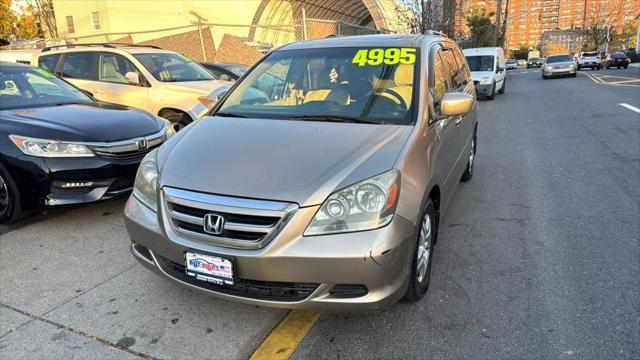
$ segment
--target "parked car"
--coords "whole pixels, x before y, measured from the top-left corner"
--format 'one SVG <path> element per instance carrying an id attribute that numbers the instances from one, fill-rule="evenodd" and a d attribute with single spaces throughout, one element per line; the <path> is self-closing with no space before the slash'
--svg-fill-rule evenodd
<path id="1" fill-rule="evenodd" d="M 144 155 L 155 149 L 174 133 L 168 121 L 157 117 L 143 110 L 96 101 L 72 85 L 41 69 L 19 64 L 0 63 L 0 223 L 12 222 L 36 210 L 63 205 L 92 202 L 131 192 L 137 168 Z"/>
<path id="2" fill-rule="evenodd" d="M 170 121 L 176 131 L 205 114 L 215 103 L 217 89 L 230 83 L 213 78 L 212 74 L 199 64 L 180 54 L 155 47 L 105 43 L 106 44 L 83 44 L 63 46 L 46 47 L 34 59 L 32 64 L 52 73 L 89 92 L 98 100 L 144 109 Z"/>
<path id="3" fill-rule="evenodd" d="M 209 116 L 182 131 L 143 159 L 133 192 L 125 207 L 125 224 L 132 240 L 132 253 L 144 266 L 182 284 L 225 299 L 263 306 L 328 310 L 358 310 L 385 307 L 404 297 L 413 302 L 423 297 L 428 287 L 439 223 L 460 180 L 470 180 L 473 174 L 477 125 L 474 88 L 468 67 L 458 46 L 451 40 L 435 33 L 424 35 L 371 35 L 329 38 L 286 45 L 268 54 L 214 108 Z M 265 75 L 280 77 L 286 84 L 281 90 L 257 101 L 247 102 L 244 95 Z"/>
<path id="4" fill-rule="evenodd" d="M 553 55 L 546 57 L 544 65 L 542 69 L 542 79 L 561 76 L 567 76 L 576 77 L 577 71 L 577 67 L 572 55 Z"/>
<path id="5" fill-rule="evenodd" d="M 505 60 L 503 48 L 474 48 L 464 49 L 463 52 L 471 72 L 472 77 L 475 85 L 476 91 L 479 96 L 483 96 L 490 100 L 494 99 L 495 93 L 504 94 L 506 87 L 506 81 Z"/>
<path id="6" fill-rule="evenodd" d="M 523 59 L 518 59 L 517 61 L 517 65 L 523 67 L 527 65 L 527 60 Z"/>
<path id="7" fill-rule="evenodd" d="M 201 63 L 201 65 L 211 72 L 217 79 L 234 82 L 240 78 L 248 69 L 247 65 L 237 64 L 215 63 Z"/>
<path id="8" fill-rule="evenodd" d="M 580 52 L 577 61 L 577 69 L 580 70 L 583 68 L 590 68 L 593 70 L 599 70 L 602 68 L 600 60 L 600 54 L 596 51 L 592 51 L 590 52 Z"/>
<path id="9" fill-rule="evenodd" d="M 618 52 L 609 54 L 603 59 L 602 66 L 608 69 L 612 67 L 621 68 L 627 69 L 629 64 L 631 61 L 629 57 L 624 53 Z"/>
<path id="10" fill-rule="evenodd" d="M 509 70 L 516 70 L 518 65 L 516 60 L 514 59 L 510 59 L 506 61 L 506 69 Z"/>
<path id="11" fill-rule="evenodd" d="M 527 62 L 527 66 L 526 64 L 527 69 L 532 68 L 538 68 L 542 67 L 543 63 L 543 59 L 539 58 L 530 58 Z"/>

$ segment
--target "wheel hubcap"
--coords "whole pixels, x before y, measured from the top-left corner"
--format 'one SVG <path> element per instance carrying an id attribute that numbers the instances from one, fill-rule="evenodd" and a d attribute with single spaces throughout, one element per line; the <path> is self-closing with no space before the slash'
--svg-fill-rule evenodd
<path id="1" fill-rule="evenodd" d="M 9 196 L 8 187 L 2 175 L 0 175 L 0 215 L 4 214 L 7 210 L 9 205 Z"/>
<path id="2" fill-rule="evenodd" d="M 416 256 L 417 270 L 417 276 L 418 282 L 422 283 L 426 276 L 427 271 L 430 259 L 431 248 L 432 238 L 432 224 L 431 217 L 427 213 L 422 222 L 421 231 L 420 231 L 418 247 Z"/>

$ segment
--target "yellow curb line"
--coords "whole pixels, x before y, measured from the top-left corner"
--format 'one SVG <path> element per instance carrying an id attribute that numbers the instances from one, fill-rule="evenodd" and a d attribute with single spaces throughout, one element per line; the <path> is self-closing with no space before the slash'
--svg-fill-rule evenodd
<path id="1" fill-rule="evenodd" d="M 623 80 L 619 81 L 607 82 L 609 84 L 618 84 L 634 82 L 640 82 L 640 79 L 634 79 L 632 80 Z"/>
<path id="2" fill-rule="evenodd" d="M 318 319 L 321 314 L 318 313 L 300 310 L 291 310 L 285 317 L 275 329 L 274 329 L 250 358 L 250 360 L 288 360 L 295 350 Z"/>

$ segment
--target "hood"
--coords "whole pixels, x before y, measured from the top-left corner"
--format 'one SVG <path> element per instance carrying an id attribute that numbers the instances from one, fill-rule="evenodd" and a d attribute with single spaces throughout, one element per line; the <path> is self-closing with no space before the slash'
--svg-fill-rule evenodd
<path id="1" fill-rule="evenodd" d="M 101 103 L 87 103 L 23 109 L 4 110 L 0 112 L 1 116 L 0 128 L 7 133 L 39 138 L 66 141 L 97 142 L 108 142 L 134 138 L 154 133 L 162 128 L 162 122 L 146 111 L 135 109 L 113 104 Z"/>
<path id="2" fill-rule="evenodd" d="M 215 117 L 206 117 L 192 126 L 180 140 L 162 148 L 158 157 L 160 170 L 160 185 L 223 195 L 269 200 L 292 202 L 305 206 L 320 204 L 335 190 L 391 169 L 412 130 L 413 126 L 340 123 L 262 119 L 238 119 Z"/>
<path id="3" fill-rule="evenodd" d="M 472 78 L 474 81 L 478 81 L 483 77 L 491 77 L 492 79 L 495 77 L 495 73 L 492 71 L 473 71 L 475 72 L 471 72 Z"/>
<path id="4" fill-rule="evenodd" d="M 232 85 L 232 83 L 227 81 L 219 80 L 205 80 L 201 81 L 175 82 L 165 82 L 166 88 L 169 90 L 190 93 L 200 96 L 205 96 L 211 94 L 215 90 L 222 86 L 227 85 Z"/>

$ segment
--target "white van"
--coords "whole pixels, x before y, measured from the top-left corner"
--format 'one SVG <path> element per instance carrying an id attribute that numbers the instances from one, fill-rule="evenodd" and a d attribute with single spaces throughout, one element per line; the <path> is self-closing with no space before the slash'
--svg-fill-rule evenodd
<path id="1" fill-rule="evenodd" d="M 464 49 L 463 53 L 467 60 L 476 89 L 477 95 L 486 97 L 487 99 L 492 100 L 496 93 L 504 94 L 506 87 L 506 66 L 504 52 L 502 48 L 494 47 L 487 47 L 485 48 L 474 48 Z"/>

